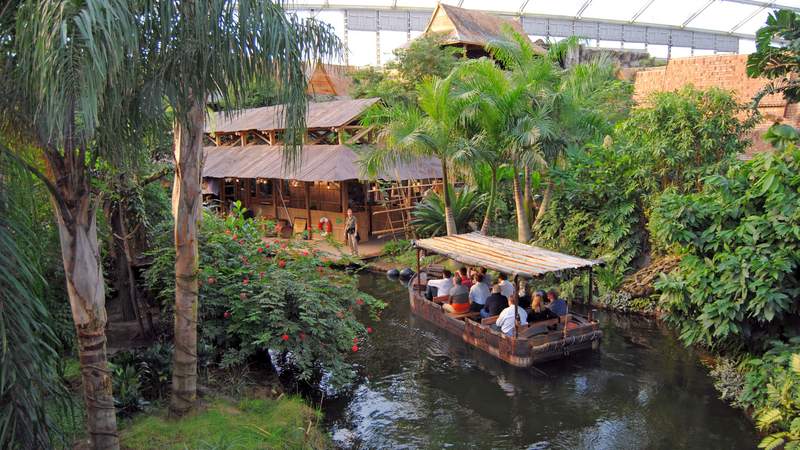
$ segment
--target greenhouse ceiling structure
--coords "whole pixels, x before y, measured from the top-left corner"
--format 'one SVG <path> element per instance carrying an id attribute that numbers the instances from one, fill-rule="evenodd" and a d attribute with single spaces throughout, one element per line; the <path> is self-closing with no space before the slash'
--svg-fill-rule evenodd
<path id="1" fill-rule="evenodd" d="M 585 38 L 588 45 L 612 48 L 644 49 L 654 56 L 663 58 L 720 53 L 749 53 L 754 51 L 754 33 L 764 24 L 769 13 L 778 9 L 800 10 L 800 0 L 571 0 L 446 0 L 441 3 L 519 19 L 524 29 L 532 38 L 557 39 L 575 35 Z M 345 62 L 352 65 L 379 65 L 391 59 L 393 50 L 424 31 L 431 15 L 438 2 L 434 0 L 296 0 L 289 5 L 299 14 L 313 16 L 331 24 L 349 49 Z"/>

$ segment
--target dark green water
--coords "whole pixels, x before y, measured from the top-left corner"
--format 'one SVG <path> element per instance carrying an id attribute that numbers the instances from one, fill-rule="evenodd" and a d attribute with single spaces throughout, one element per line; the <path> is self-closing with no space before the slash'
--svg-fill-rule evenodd
<path id="1" fill-rule="evenodd" d="M 598 312 L 604 335 L 600 351 L 577 354 L 568 359 L 536 366 L 542 371 L 513 368 L 466 344 L 410 313 L 406 289 L 398 282 L 372 275 L 361 276 L 362 289 L 390 303 L 381 321 L 372 324 L 376 332 L 355 358 L 364 377 L 352 394 L 326 403 L 325 409 L 327 425 L 341 448 L 386 449 L 438 448 L 555 449 L 753 449 L 759 440 L 745 415 L 718 400 L 710 378 L 692 351 L 681 346 L 673 334 L 657 322 L 636 317 Z"/>

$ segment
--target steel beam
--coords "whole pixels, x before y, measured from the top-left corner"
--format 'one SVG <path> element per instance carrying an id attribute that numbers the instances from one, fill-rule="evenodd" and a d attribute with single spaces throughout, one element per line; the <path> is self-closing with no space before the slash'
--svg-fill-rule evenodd
<path id="1" fill-rule="evenodd" d="M 684 28 L 692 21 L 705 11 L 710 5 L 714 3 L 715 0 L 708 0 L 702 7 L 693 13 L 682 23 L 681 28 Z"/>

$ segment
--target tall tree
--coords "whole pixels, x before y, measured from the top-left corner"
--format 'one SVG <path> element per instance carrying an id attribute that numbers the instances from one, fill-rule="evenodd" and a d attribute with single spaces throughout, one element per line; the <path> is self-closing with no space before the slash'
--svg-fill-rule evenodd
<path id="1" fill-rule="evenodd" d="M 541 137 L 538 148 L 532 148 L 544 158 L 527 158 L 538 163 L 535 168 L 545 171 L 562 160 L 565 150 L 570 146 L 580 146 L 593 139 L 600 138 L 612 130 L 614 124 L 626 114 L 632 102 L 630 83 L 616 79 L 616 66 L 607 58 L 601 58 L 567 67 L 568 53 L 578 45 L 577 37 L 550 44 L 547 53 L 543 55 L 537 53 L 526 38 L 513 30 L 507 28 L 502 39 L 489 43 L 490 53 L 497 59 L 522 83 L 528 83 L 535 98 L 547 106 L 550 124 L 550 133 Z M 519 197 L 517 210 L 518 226 L 529 230 L 519 232 L 519 239 L 530 240 L 530 223 L 519 179 L 515 177 L 515 199 Z M 552 181 L 545 176 L 545 190 L 536 219 L 540 219 L 546 210 L 552 191 Z"/>
<path id="2" fill-rule="evenodd" d="M 96 223 L 96 212 L 99 200 L 92 185 L 92 173 L 99 157 L 113 162 L 120 155 L 119 132 L 126 129 L 121 99 L 130 96 L 132 59 L 138 48 L 135 22 L 126 2 L 118 0 L 89 0 L 81 1 L 47 0 L 10 3 L 0 11 L 13 17 L 4 16 L 0 43 L 0 69 L 3 81 L 0 94 L 0 124 L 5 142 L 16 146 L 21 142 L 34 147 L 46 166 L 45 174 L 28 164 L 49 190 L 58 226 L 68 295 L 76 331 L 89 434 L 93 448 L 112 449 L 119 447 L 110 375 L 107 365 L 105 326 L 106 322 L 105 294 Z"/>
<path id="3" fill-rule="evenodd" d="M 378 136 L 379 145 L 362 155 L 361 164 L 367 175 L 374 177 L 381 172 L 388 171 L 398 163 L 412 160 L 419 157 L 434 157 L 440 160 L 443 174 L 443 192 L 446 230 L 448 235 L 453 235 L 458 233 L 451 206 L 451 195 L 453 191 L 450 182 L 451 163 L 455 154 L 466 145 L 464 136 L 463 113 L 468 103 L 466 99 L 458 95 L 454 88 L 455 74 L 451 74 L 444 78 L 433 77 L 423 80 L 417 87 L 417 105 L 397 104 L 378 108 L 370 112 L 363 122 L 367 126 L 377 125 L 381 127 Z"/>
<path id="4" fill-rule="evenodd" d="M 207 101 L 212 95 L 234 109 L 246 100 L 253 78 L 276 80 L 279 91 L 278 97 L 285 106 L 285 163 L 290 167 L 298 161 L 304 134 L 306 103 L 306 81 L 303 64 L 338 54 L 340 47 L 338 40 L 330 28 L 310 19 L 304 20 L 286 14 L 280 2 L 258 0 L 160 1 L 145 1 L 143 17 L 143 59 L 152 72 L 150 77 L 157 91 L 164 94 L 174 113 L 174 152 L 175 170 L 172 205 L 176 251 L 175 346 L 170 412 L 175 415 L 182 415 L 191 409 L 196 399 L 197 379 L 198 226 L 201 204 L 201 173 L 202 147 Z"/>
<path id="5" fill-rule="evenodd" d="M 547 103 L 538 98 L 528 82 L 503 70 L 491 60 L 482 59 L 467 62 L 457 70 L 463 91 L 462 95 L 469 99 L 469 104 L 464 113 L 476 127 L 477 133 L 473 139 L 466 159 L 472 159 L 488 167 L 491 175 L 489 198 L 481 230 L 482 234 L 487 234 L 494 213 L 497 190 L 497 172 L 505 162 L 512 162 L 515 180 L 515 201 L 518 210 L 526 210 L 519 184 L 520 165 L 523 169 L 534 163 L 543 163 L 538 144 L 541 137 L 547 135 L 550 131 Z M 529 228 L 518 221 L 520 241 L 526 242 L 530 235 L 523 232 Z"/>
<path id="6" fill-rule="evenodd" d="M 756 51 L 748 56 L 747 69 L 748 77 L 764 77 L 772 80 L 756 96 L 752 106 L 756 108 L 764 96 L 775 93 L 781 93 L 789 101 L 796 104 L 800 99 L 800 80 L 797 76 L 800 72 L 800 46 L 800 15 L 790 10 L 779 10 L 769 14 L 765 25 L 756 32 Z"/>

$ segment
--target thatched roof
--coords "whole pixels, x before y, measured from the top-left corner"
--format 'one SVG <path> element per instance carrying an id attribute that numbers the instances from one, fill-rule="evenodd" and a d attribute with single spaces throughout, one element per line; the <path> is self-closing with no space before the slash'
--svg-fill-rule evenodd
<path id="1" fill-rule="evenodd" d="M 221 113 L 212 113 L 206 124 L 205 132 L 210 133 L 214 132 L 229 133 L 254 130 L 261 131 L 280 131 L 285 130 L 283 110 L 283 105 L 272 106 L 242 110 L 231 114 Z M 306 119 L 306 125 L 308 129 L 329 129 L 343 126 L 349 124 L 358 118 L 371 106 L 378 102 L 379 98 L 371 98 L 367 99 L 344 99 L 325 102 L 309 102 Z"/>
<path id="2" fill-rule="evenodd" d="M 446 44 L 469 44 L 484 47 L 491 41 L 503 38 L 502 30 L 503 25 L 508 25 L 527 38 L 526 34 L 518 20 L 503 18 L 487 12 L 466 9 L 439 3 L 434 11 L 426 29 L 425 33 L 443 33 Z M 546 53 L 544 49 L 534 43 L 534 48 Z"/>
<path id="3" fill-rule="evenodd" d="M 352 87 L 352 80 L 349 75 L 353 68 L 348 66 L 329 64 L 324 64 L 320 62 L 313 65 L 313 67 L 307 71 L 308 82 L 307 93 L 311 95 L 330 95 L 338 97 L 344 97 L 348 96 Z"/>
<path id="4" fill-rule="evenodd" d="M 488 236 L 477 233 L 470 233 L 458 235 L 431 238 L 415 241 L 415 247 L 445 256 L 456 261 L 466 264 L 485 267 L 504 273 L 529 278 L 537 277 L 547 273 L 587 268 L 604 263 L 599 260 L 590 260 L 556 252 L 506 239 Z"/>
<path id="5" fill-rule="evenodd" d="M 303 181 L 339 181 L 355 179 L 362 179 L 357 154 L 347 145 L 306 145 L 303 150 L 302 159 L 296 171 L 287 171 L 283 164 L 283 146 L 249 145 L 248 146 L 222 147 L 213 146 L 204 148 L 203 178 L 225 178 L 229 177 L 289 179 Z M 381 174 L 378 178 L 388 180 L 417 180 L 442 178 L 440 161 L 432 158 L 423 158 L 410 163 L 400 163 L 393 169 Z"/>

